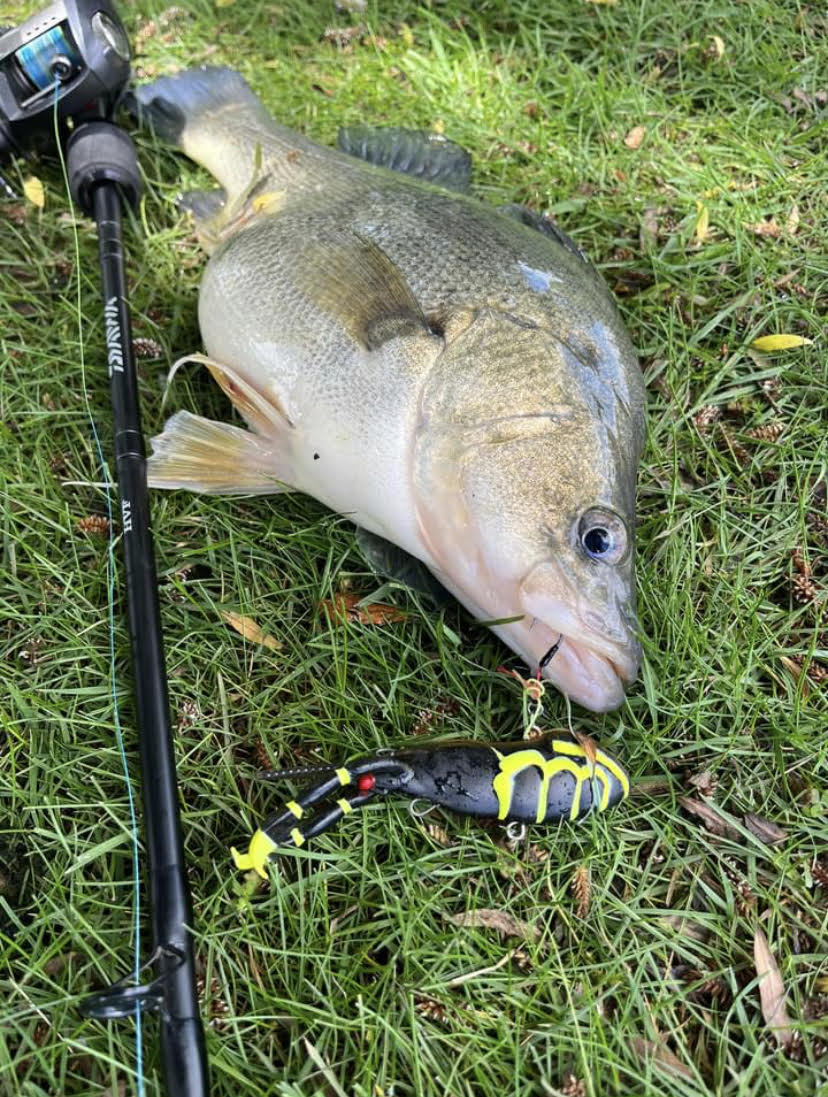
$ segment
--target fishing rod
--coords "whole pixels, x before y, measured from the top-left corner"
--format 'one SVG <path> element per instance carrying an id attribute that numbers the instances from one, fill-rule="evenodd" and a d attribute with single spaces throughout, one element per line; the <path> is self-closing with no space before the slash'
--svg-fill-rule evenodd
<path id="1" fill-rule="evenodd" d="M 153 968 L 154 978 L 140 986 L 134 976 L 86 999 L 81 1008 L 87 1016 L 107 1020 L 132 1016 L 137 1022 L 139 1092 L 144 1093 L 140 1048 L 142 1015 L 149 1012 L 158 1013 L 163 1077 L 169 1097 L 205 1097 L 209 1093 L 206 1048 L 197 995 L 192 937 L 193 915 L 184 859 L 148 496 L 122 238 L 122 204 L 136 208 L 141 190 L 136 150 L 129 136 L 111 120 L 115 103 L 129 76 L 130 49 L 127 34 L 110 0 L 59 0 L 0 37 L 0 154 L 25 155 L 27 148 L 57 139 L 63 151 L 72 198 L 82 211 L 96 220 L 114 431 L 114 453 L 117 476 L 141 767 L 153 950 L 145 968 Z"/>

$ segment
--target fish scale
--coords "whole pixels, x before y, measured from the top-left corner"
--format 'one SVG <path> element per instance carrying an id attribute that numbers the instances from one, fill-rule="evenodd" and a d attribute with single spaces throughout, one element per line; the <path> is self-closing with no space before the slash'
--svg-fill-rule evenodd
<path id="1" fill-rule="evenodd" d="M 302 490 L 420 559 L 473 614 L 485 620 L 511 619 L 493 630 L 541 674 L 578 702 L 597 710 L 615 707 L 636 673 L 639 655 L 634 605 L 634 488 L 644 429 L 644 390 L 640 370 L 614 301 L 597 272 L 557 230 L 547 232 L 535 214 L 501 214 L 476 199 L 319 146 L 273 122 L 238 73 L 202 68 L 160 80 L 135 92 L 139 113 L 215 175 L 226 192 L 223 206 L 210 198 L 190 200 L 200 237 L 211 252 L 200 290 L 199 320 L 210 370 L 248 423 L 249 433 L 184 412 L 168 422 L 149 463 L 151 484 L 212 492 Z M 433 141 L 417 156 L 417 135 L 408 133 L 401 161 L 440 179 L 440 147 Z M 375 143 L 366 129 L 356 143 L 361 153 L 394 164 L 398 130 Z M 451 154 L 453 179 L 462 160 L 455 146 Z"/>

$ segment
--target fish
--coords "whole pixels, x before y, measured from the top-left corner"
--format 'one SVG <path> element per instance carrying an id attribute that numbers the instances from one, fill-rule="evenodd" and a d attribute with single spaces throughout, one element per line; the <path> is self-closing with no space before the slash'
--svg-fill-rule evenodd
<path id="1" fill-rule="evenodd" d="M 645 435 L 644 388 L 639 364 L 609 288 L 583 253 L 552 221 L 520 206 L 495 208 L 469 194 L 470 157 L 440 135 L 365 126 L 344 131 L 335 150 L 277 124 L 242 77 L 232 69 L 203 67 L 160 78 L 132 91 L 132 113 L 215 177 L 219 189 L 182 196 L 208 257 L 200 287 L 198 313 L 205 354 L 198 355 L 246 423 L 248 429 L 178 410 L 153 441 L 147 476 L 152 487 L 216 493 L 304 492 L 415 559 L 547 682 L 587 709 L 606 712 L 620 705 L 640 666 L 634 563 L 635 481 Z"/>

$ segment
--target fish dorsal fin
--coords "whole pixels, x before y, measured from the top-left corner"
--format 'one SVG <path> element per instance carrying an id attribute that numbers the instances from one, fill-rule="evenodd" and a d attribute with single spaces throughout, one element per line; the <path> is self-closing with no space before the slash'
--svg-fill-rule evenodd
<path id="1" fill-rule="evenodd" d="M 541 214 L 524 206 L 511 203 L 498 207 L 499 212 L 511 217 L 523 224 L 540 232 L 554 240 L 569 252 L 592 268 L 592 263 L 584 252 L 567 234 L 563 232 L 551 218 Z"/>
<path id="2" fill-rule="evenodd" d="M 335 232 L 307 242 L 293 263 L 292 276 L 309 300 L 333 317 L 350 332 L 354 340 L 370 351 L 376 350 L 391 339 L 418 334 L 433 337 L 421 308 L 398 268 L 378 245 L 368 238 L 354 232 Z"/>
<path id="3" fill-rule="evenodd" d="M 342 151 L 373 164 L 457 191 L 468 191 L 471 179 L 471 156 L 466 150 L 439 134 L 426 131 L 392 127 L 353 126 L 340 129 L 337 142 Z"/>

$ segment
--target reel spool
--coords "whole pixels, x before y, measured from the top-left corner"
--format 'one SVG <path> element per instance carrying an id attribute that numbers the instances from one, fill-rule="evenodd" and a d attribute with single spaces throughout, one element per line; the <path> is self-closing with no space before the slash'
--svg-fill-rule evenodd
<path id="1" fill-rule="evenodd" d="M 0 36 L 0 155 L 11 150 L 20 151 L 42 130 L 48 129 L 56 98 L 60 118 L 83 116 L 102 102 L 110 104 L 128 79 L 130 55 L 128 36 L 110 0 L 58 0 L 19 26 L 8 30 Z"/>

